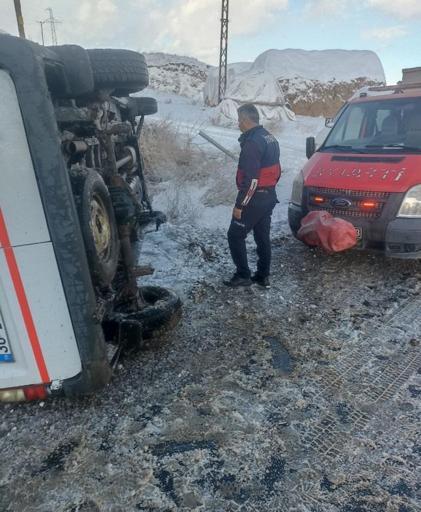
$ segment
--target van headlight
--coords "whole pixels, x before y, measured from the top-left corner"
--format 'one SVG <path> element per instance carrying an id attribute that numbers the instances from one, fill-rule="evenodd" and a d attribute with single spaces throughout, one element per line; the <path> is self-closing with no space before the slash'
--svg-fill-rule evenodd
<path id="1" fill-rule="evenodd" d="M 421 218 L 421 185 L 416 185 L 407 192 L 398 213 L 398 217 Z"/>
<path id="2" fill-rule="evenodd" d="M 293 182 L 291 198 L 290 202 L 294 204 L 300 206 L 302 203 L 302 198 L 304 182 L 304 179 L 302 171 L 300 171 L 295 178 Z"/>

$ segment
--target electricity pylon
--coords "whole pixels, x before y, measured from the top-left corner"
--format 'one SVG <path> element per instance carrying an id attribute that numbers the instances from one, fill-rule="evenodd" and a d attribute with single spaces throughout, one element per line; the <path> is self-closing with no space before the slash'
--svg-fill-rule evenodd
<path id="1" fill-rule="evenodd" d="M 229 9 L 229 0 L 222 0 L 221 26 L 220 43 L 219 73 L 218 96 L 218 101 L 221 102 L 225 95 L 227 82 L 227 64 L 228 42 L 228 25 L 229 21 L 228 17 Z"/>

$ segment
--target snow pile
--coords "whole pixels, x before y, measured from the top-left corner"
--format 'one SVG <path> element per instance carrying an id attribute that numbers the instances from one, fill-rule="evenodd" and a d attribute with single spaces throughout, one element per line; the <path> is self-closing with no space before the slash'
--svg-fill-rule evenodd
<path id="1" fill-rule="evenodd" d="M 269 72 L 263 72 L 253 69 L 253 63 L 239 63 L 229 66 L 227 76 L 227 91 L 224 100 L 218 105 L 218 85 L 219 81 L 218 70 L 211 70 L 204 91 L 205 104 L 216 107 L 213 116 L 213 122 L 218 125 L 229 127 L 235 125 L 237 121 L 237 108 L 244 103 L 254 103 L 258 109 L 261 119 L 270 122 L 277 122 L 289 119 L 294 119 L 294 114 L 286 107 L 284 95 L 275 76 Z"/>
<path id="2" fill-rule="evenodd" d="M 257 57 L 253 65 L 253 69 L 264 71 L 270 71 L 280 79 L 287 79 L 299 77 L 322 82 L 329 82 L 333 80 L 339 82 L 348 82 L 354 79 L 364 77 L 368 79 L 380 82 L 384 81 L 385 77 L 382 65 L 377 55 L 373 51 L 357 50 L 315 50 L 311 51 L 296 49 L 287 49 L 283 50 L 268 50 Z"/>
<path id="3" fill-rule="evenodd" d="M 218 105 L 219 78 L 219 68 L 214 67 L 210 69 L 208 75 L 203 91 L 204 100 L 206 105 L 214 107 Z M 228 64 L 227 71 L 227 85 L 235 82 L 237 78 L 250 69 L 253 63 L 249 62 L 240 62 L 238 63 Z"/>
<path id="4" fill-rule="evenodd" d="M 326 50 L 320 51 L 288 50 L 269 50 L 259 55 L 253 63 L 242 63 L 231 65 L 228 72 L 225 100 L 229 103 L 219 105 L 215 116 L 216 123 L 227 124 L 227 120 L 236 105 L 247 102 L 251 102 L 266 109 L 273 118 L 292 118 L 288 106 L 296 113 L 316 116 L 332 114 L 357 90 L 364 86 L 385 83 L 385 77 L 382 65 L 376 54 L 370 51 Z M 212 106 L 218 105 L 218 74 L 213 70 L 209 74 L 204 91 L 205 104 Z"/>
<path id="5" fill-rule="evenodd" d="M 173 93 L 191 98 L 197 100 L 201 100 L 203 88 L 206 82 L 210 66 L 194 58 L 161 53 L 146 53 L 145 56 L 147 61 L 151 88 L 165 92 Z"/>
<path id="6" fill-rule="evenodd" d="M 237 100 L 229 99 L 225 99 L 215 108 L 211 119 L 214 124 L 228 128 L 235 127 L 238 123 L 238 107 L 243 103 L 247 103 Z M 259 113 L 260 119 L 262 123 L 269 124 L 277 123 L 289 120 L 295 120 L 295 113 L 286 106 L 284 102 L 277 105 L 271 104 L 259 104 L 252 100 L 246 102 L 254 103 Z"/>

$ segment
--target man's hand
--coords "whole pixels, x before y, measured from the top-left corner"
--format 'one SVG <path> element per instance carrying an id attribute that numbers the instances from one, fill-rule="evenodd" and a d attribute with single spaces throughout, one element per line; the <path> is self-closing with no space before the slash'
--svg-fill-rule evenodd
<path id="1" fill-rule="evenodd" d="M 241 220 L 242 210 L 240 208 L 234 207 L 233 212 L 233 217 L 237 220 Z"/>

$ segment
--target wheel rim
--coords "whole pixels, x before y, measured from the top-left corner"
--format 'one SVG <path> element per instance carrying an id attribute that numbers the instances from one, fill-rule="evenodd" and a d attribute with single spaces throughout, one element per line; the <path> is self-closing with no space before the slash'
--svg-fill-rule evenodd
<path id="1" fill-rule="evenodd" d="M 102 200 L 98 195 L 94 195 L 91 200 L 90 228 L 92 233 L 95 246 L 98 256 L 103 260 L 107 260 L 111 251 L 112 233 L 110 219 L 105 205 Z"/>

